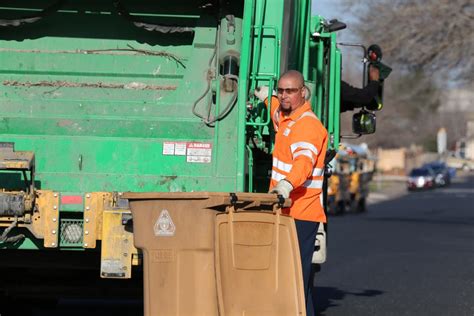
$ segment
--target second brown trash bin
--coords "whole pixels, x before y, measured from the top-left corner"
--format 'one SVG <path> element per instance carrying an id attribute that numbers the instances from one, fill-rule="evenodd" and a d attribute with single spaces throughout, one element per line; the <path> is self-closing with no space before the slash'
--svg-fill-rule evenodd
<path id="1" fill-rule="evenodd" d="M 229 207 L 225 214 L 218 214 L 216 220 L 216 261 L 219 308 L 221 315 L 232 316 L 305 316 L 305 304 L 299 248 L 294 221 L 291 217 L 280 214 L 281 208 L 274 208 L 273 212 L 238 211 L 233 207 Z"/>

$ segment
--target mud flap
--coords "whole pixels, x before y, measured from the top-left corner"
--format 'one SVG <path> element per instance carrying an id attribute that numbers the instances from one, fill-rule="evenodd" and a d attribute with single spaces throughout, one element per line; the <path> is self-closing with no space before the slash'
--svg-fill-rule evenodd
<path id="1" fill-rule="evenodd" d="M 133 244 L 133 233 L 126 230 L 126 221 L 123 219 L 131 218 L 130 210 L 125 209 L 118 209 L 114 210 L 105 210 L 102 214 L 102 236 L 101 259 L 101 278 L 131 278 L 132 263 L 133 257 L 137 255 L 137 250 Z"/>

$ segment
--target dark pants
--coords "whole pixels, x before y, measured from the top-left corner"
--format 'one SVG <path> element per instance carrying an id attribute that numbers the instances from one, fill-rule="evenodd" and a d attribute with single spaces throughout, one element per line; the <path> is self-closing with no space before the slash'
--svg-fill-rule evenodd
<path id="1" fill-rule="evenodd" d="M 316 236 L 318 229 L 319 224 L 320 223 L 316 222 L 297 220 L 295 218 L 295 222 L 300 250 L 303 278 L 305 296 L 306 306 L 306 312 L 308 316 L 314 315 L 314 308 L 313 306 L 311 288 L 312 290 L 313 285 L 310 279 L 311 277 L 312 259 L 314 248 Z"/>

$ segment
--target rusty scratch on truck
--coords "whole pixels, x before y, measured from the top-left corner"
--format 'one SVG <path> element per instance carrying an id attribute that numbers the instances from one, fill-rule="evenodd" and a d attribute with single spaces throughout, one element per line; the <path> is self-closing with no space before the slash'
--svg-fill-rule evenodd
<path id="1" fill-rule="evenodd" d="M 158 85 L 151 85 L 142 83 L 120 84 L 98 82 L 94 83 L 85 83 L 62 81 L 42 81 L 36 82 L 24 81 L 25 82 L 6 80 L 2 82 L 4 86 L 23 87 L 56 87 L 79 88 L 99 88 L 122 89 L 149 90 L 176 90 L 176 86 L 166 85 L 162 86 Z"/>

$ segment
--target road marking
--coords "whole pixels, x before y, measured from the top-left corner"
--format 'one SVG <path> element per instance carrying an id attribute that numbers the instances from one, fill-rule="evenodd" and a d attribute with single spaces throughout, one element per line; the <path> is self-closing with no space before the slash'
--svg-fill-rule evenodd
<path id="1" fill-rule="evenodd" d="M 474 189 L 472 188 L 443 188 L 439 190 L 436 191 L 439 193 L 449 194 L 458 193 L 469 193 L 474 194 Z"/>

